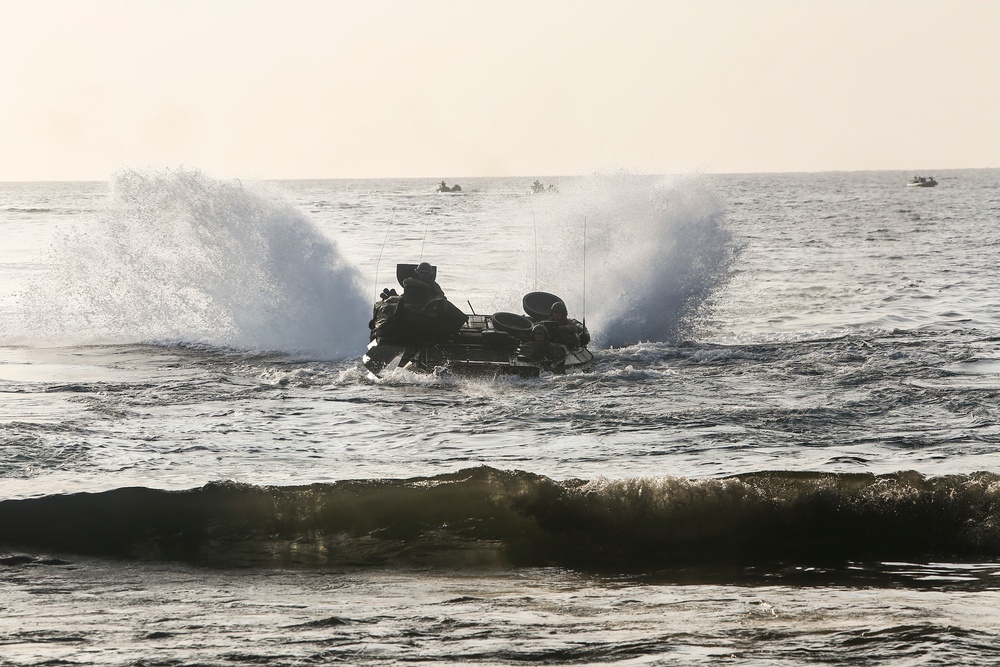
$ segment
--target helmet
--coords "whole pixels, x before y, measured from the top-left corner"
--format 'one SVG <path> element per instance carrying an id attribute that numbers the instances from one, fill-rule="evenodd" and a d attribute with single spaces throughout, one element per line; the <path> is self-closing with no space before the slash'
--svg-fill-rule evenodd
<path id="1" fill-rule="evenodd" d="M 416 268 L 414 272 L 420 276 L 430 276 L 432 273 L 432 268 L 430 264 L 426 262 L 421 262 Z"/>
<path id="2" fill-rule="evenodd" d="M 540 324 L 537 324 L 532 327 L 531 332 L 533 338 L 540 332 L 548 340 L 548 331 L 544 325 Z"/>
<path id="3" fill-rule="evenodd" d="M 564 315 L 568 315 L 566 305 L 561 301 L 555 301 L 552 305 L 550 309 L 550 314 L 553 315 L 559 314 Z"/>

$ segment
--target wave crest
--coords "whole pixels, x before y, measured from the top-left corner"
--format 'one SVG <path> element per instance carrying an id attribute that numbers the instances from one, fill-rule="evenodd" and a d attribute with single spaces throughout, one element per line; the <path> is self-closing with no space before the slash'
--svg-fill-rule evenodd
<path id="1" fill-rule="evenodd" d="M 177 558 L 222 565 L 372 565 L 430 563 L 452 567 L 471 563 L 558 564 L 586 568 L 633 568 L 715 563 L 745 566 L 776 562 L 825 563 L 854 560 L 916 560 L 930 558 L 994 558 L 1000 555 L 1000 476 L 986 473 L 929 478 L 908 471 L 888 475 L 764 472 L 719 479 L 655 478 L 558 482 L 537 474 L 480 467 L 434 477 L 394 480 L 357 480 L 297 487 L 263 487 L 221 482 L 182 492 L 135 488 L 0 502 L 0 544 L 134 557 Z"/>

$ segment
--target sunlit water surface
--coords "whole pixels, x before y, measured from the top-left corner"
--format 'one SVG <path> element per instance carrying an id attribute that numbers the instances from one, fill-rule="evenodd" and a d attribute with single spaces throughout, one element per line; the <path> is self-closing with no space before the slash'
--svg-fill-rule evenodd
<path id="1" fill-rule="evenodd" d="M 832 480 L 882 474 L 895 495 L 942 498 L 937 479 L 967 499 L 945 514 L 970 513 L 978 547 L 904 551 L 895 559 L 863 542 L 827 561 L 821 548 L 782 558 L 679 559 L 629 548 L 597 525 L 564 526 L 569 542 L 585 534 L 586 564 L 556 549 L 510 560 L 501 528 L 487 540 L 474 531 L 497 518 L 469 505 L 462 529 L 414 522 L 388 553 L 384 536 L 402 529 L 390 522 L 362 536 L 377 547 L 317 545 L 312 531 L 284 540 L 280 560 L 260 554 L 176 559 L 147 549 L 103 558 L 45 545 L 1 545 L 0 664 L 253 664 L 446 662 L 546 664 L 994 664 L 1000 652 L 995 531 L 1000 484 L 975 475 L 1000 473 L 1000 275 L 997 271 L 1000 173 L 991 169 L 937 172 L 938 188 L 908 188 L 902 172 L 670 177 L 601 176 L 558 179 L 558 194 L 526 195 L 529 179 L 468 179 L 461 194 L 435 194 L 433 180 L 238 183 L 184 171 L 124 171 L 111 183 L 0 184 L 0 498 L 8 501 L 139 488 L 185 491 L 223 480 L 267 489 L 419 477 L 446 489 L 460 470 L 522 471 L 598 495 L 619 484 L 647 494 L 608 496 L 608 524 L 670 526 L 670 512 L 707 522 L 744 508 L 696 496 L 701 481 L 768 472 L 821 498 L 823 517 L 862 501 L 821 491 Z M 467 311 L 519 311 L 521 295 L 537 289 L 558 293 L 594 333 L 596 360 L 590 372 L 535 380 L 394 374 L 372 379 L 358 363 L 375 294 L 393 284 L 396 262 L 432 261 L 448 297 Z M 603 538 L 620 551 L 610 560 L 593 551 Z M 910 503 L 895 498 L 890 505 L 904 524 Z M 413 508 L 385 497 L 398 521 Z M 821 526 L 789 526 L 782 540 Z M 783 490 L 777 504 L 797 502 Z"/>

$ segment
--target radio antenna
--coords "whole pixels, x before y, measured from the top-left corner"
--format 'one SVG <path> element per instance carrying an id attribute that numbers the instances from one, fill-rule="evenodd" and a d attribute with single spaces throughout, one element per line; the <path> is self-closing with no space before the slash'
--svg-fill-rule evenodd
<path id="1" fill-rule="evenodd" d="M 391 218 L 389 222 L 377 262 L 375 276 L 375 293 L 378 294 L 378 280 L 379 266 L 386 242 L 397 210 L 394 208 Z"/>
<path id="2" fill-rule="evenodd" d="M 587 251 L 587 217 L 584 215 L 584 228 L 583 251 L 583 324 L 586 325 L 586 295 L 587 279 L 586 265 Z"/>
<path id="3" fill-rule="evenodd" d="M 422 262 L 422 257 L 427 234 L 429 227 L 430 218 L 429 217 L 426 224 L 422 241 L 420 254 L 418 262 Z"/>
<path id="4" fill-rule="evenodd" d="M 534 240 L 534 289 L 536 292 L 538 288 L 537 281 L 538 274 L 537 269 L 537 226 L 534 212 L 532 211 L 533 226 Z"/>

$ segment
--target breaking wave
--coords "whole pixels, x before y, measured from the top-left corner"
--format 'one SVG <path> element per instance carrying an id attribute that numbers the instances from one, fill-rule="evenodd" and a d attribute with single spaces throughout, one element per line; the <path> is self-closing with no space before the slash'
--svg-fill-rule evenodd
<path id="1" fill-rule="evenodd" d="M 447 567 L 474 564 L 561 565 L 585 568 L 623 568 L 713 563 L 746 566 L 771 562 L 816 564 L 850 560 L 972 559 L 1000 557 L 1000 475 L 984 473 L 928 478 L 910 471 L 884 475 L 858 474 L 762 472 L 717 479 L 657 478 L 558 482 L 537 474 L 480 467 L 428 478 L 347 481 L 292 487 L 254 486 L 223 482 L 181 492 L 126 487 L 101 493 L 80 493 L 0 502 L 0 545 L 127 557 L 178 559 L 223 566 L 359 566 L 433 564 Z"/>

